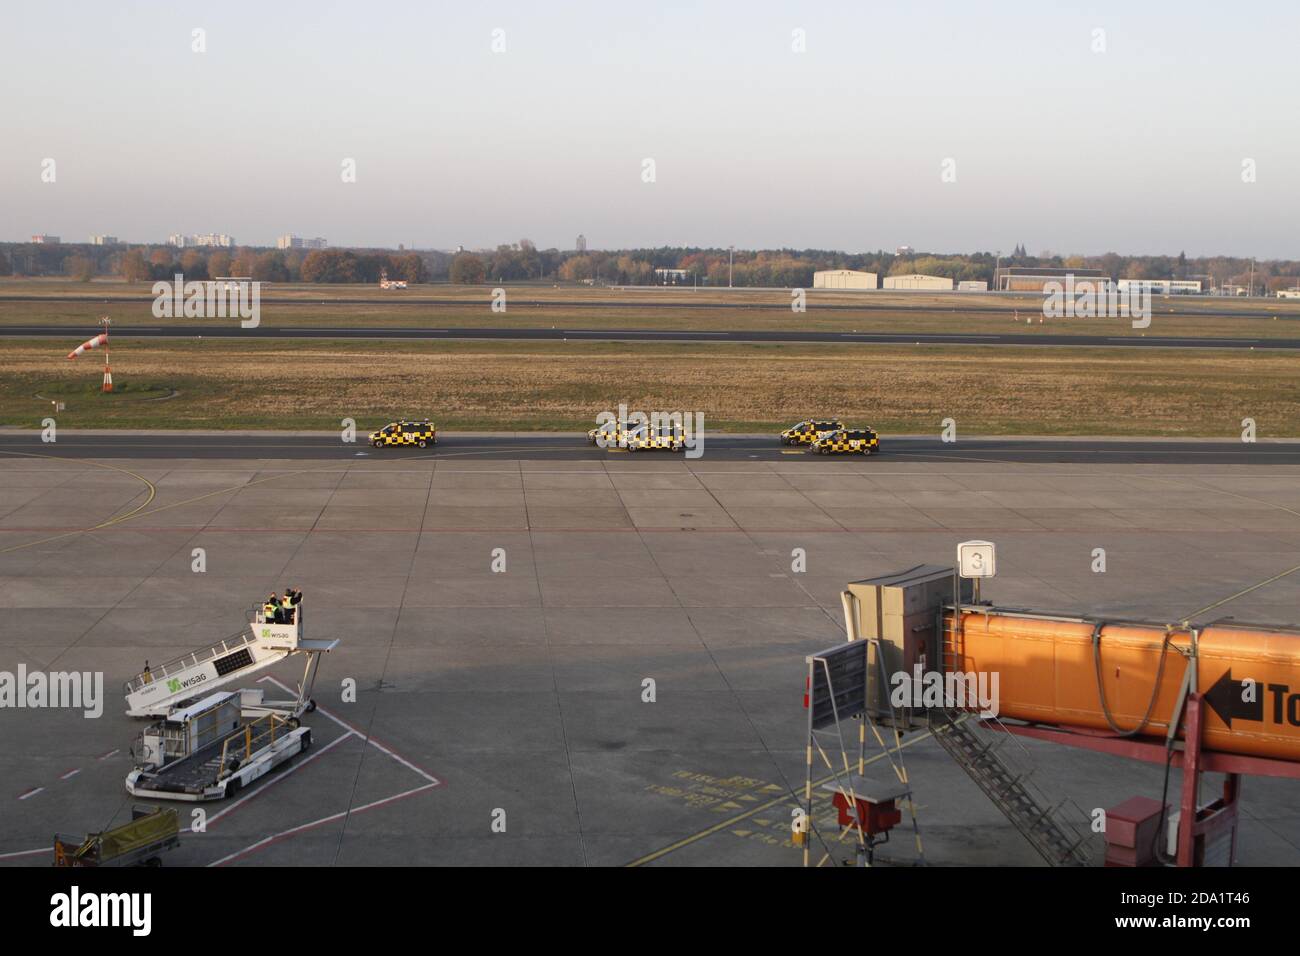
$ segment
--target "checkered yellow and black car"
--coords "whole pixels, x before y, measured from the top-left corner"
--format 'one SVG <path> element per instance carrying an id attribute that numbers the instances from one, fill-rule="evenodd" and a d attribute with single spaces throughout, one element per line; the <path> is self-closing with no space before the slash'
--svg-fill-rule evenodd
<path id="1" fill-rule="evenodd" d="M 840 429 L 835 431 L 820 434 L 807 448 L 808 453 L 829 454 L 858 454 L 869 455 L 877 453 L 879 448 L 879 437 L 872 429 Z"/>
<path id="2" fill-rule="evenodd" d="M 680 426 L 674 425 L 654 429 L 646 424 L 627 431 L 625 444 L 628 452 L 643 450 L 657 450 L 682 451 L 685 446 L 685 432 Z"/>
<path id="3" fill-rule="evenodd" d="M 402 421 L 390 423 L 384 427 L 370 434 L 370 442 L 374 447 L 399 446 L 411 446 L 423 448 L 436 443 L 436 428 L 430 421 Z"/>
<path id="4" fill-rule="evenodd" d="M 588 431 L 587 435 L 589 443 L 603 447 L 621 447 L 622 439 L 630 430 L 627 422 L 614 420 L 603 423 Z"/>
<path id="5" fill-rule="evenodd" d="M 823 432 L 839 430 L 844 428 L 843 424 L 837 419 L 812 419 L 803 421 L 781 432 L 781 442 L 785 445 L 810 444 Z"/>

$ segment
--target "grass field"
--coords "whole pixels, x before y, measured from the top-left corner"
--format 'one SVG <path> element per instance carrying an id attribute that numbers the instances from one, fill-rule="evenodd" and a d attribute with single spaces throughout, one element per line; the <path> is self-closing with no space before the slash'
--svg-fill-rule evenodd
<path id="1" fill-rule="evenodd" d="M 1264 351 L 1198 351 L 854 346 L 828 351 L 814 346 L 673 344 L 642 350 L 615 343 L 235 341 L 130 341 L 111 354 L 117 394 L 99 394 L 100 368 L 94 357 L 68 363 L 65 343 L 19 339 L 5 342 L 5 371 L 0 380 L 0 424 L 37 428 L 56 398 L 67 404 L 57 421 L 68 428 L 226 428 L 333 429 L 347 416 L 365 430 L 402 416 L 431 416 L 442 429 L 569 430 L 590 427 L 599 412 L 626 402 L 633 410 L 703 411 L 708 429 L 760 431 L 816 414 L 834 414 L 890 432 L 938 432 L 942 418 L 954 417 L 963 434 L 1085 434 L 1238 437 L 1242 417 L 1255 418 L 1261 437 L 1300 437 L 1300 357 Z"/>
<path id="2" fill-rule="evenodd" d="M 806 313 L 792 313 L 788 290 L 616 289 L 527 285 L 506 287 L 506 312 L 491 312 L 491 286 L 424 285 L 386 293 L 373 286 L 296 285 L 266 286 L 261 304 L 261 322 L 268 326 L 329 327 L 333 326 L 458 328 L 467 327 L 620 329 L 767 330 L 809 329 L 818 331 L 1003 333 L 1012 330 L 1036 334 L 1165 335 L 1260 338 L 1300 336 L 1300 301 L 1193 297 L 1155 298 L 1151 327 L 1135 331 L 1127 318 L 1040 320 L 1042 299 L 1035 296 L 982 295 L 879 292 L 808 292 Z M 189 325 L 231 320 L 159 319 L 152 316 L 151 284 L 112 282 L 76 283 L 61 280 L 0 280 L 0 325 L 67 325 L 71 329 L 93 331 L 99 315 L 109 315 L 118 331 L 177 323 Z M 80 301 L 55 301 L 57 296 L 78 296 Z M 1231 316 L 1205 314 L 1231 310 Z"/>

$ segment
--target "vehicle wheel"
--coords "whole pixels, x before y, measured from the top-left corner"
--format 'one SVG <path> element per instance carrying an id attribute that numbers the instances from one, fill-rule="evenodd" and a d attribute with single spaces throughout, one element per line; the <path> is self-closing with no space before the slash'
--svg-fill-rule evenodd
<path id="1" fill-rule="evenodd" d="M 629 444 L 626 450 L 630 453 L 637 451 L 637 446 L 633 445 L 634 444 Z"/>
<path id="2" fill-rule="evenodd" d="M 376 439 L 372 441 L 372 445 L 377 448 L 382 447 L 383 444 L 381 440 Z"/>
<path id="3" fill-rule="evenodd" d="M 144 866 L 152 868 L 161 867 L 162 861 L 160 857 L 155 856 L 144 861 Z"/>
<path id="4" fill-rule="evenodd" d="M 241 782 L 238 778 L 230 780 L 232 781 L 227 785 L 225 796 L 229 799 L 235 797 L 239 792 L 241 788 Z"/>
<path id="5" fill-rule="evenodd" d="M 301 747 L 303 751 L 309 750 L 312 742 L 310 730 L 303 735 Z"/>
<path id="6" fill-rule="evenodd" d="M 420 440 L 418 443 L 418 447 L 422 448 L 426 448 L 427 442 L 424 440 Z"/>
<path id="7" fill-rule="evenodd" d="M 296 717 L 291 717 L 287 722 L 291 729 L 297 729 L 300 725 L 300 720 Z"/>
<path id="8" fill-rule="evenodd" d="M 317 708 L 317 704 L 314 699 L 310 699 L 307 704 L 306 711 L 309 712 L 314 712 Z"/>

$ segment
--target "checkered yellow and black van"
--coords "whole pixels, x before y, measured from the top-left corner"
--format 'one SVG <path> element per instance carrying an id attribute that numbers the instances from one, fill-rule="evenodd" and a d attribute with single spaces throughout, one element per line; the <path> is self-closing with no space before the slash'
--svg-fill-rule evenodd
<path id="1" fill-rule="evenodd" d="M 843 429 L 843 425 L 838 419 L 813 419 L 803 421 L 781 432 L 781 443 L 786 445 L 809 444 L 816 440 L 817 436 L 823 432 Z"/>
<path id="2" fill-rule="evenodd" d="M 879 446 L 879 436 L 870 429 L 841 429 L 831 432 L 823 433 L 810 443 L 807 450 L 810 453 L 827 454 L 858 454 L 869 455 L 877 453 Z"/>
<path id="3" fill-rule="evenodd" d="M 647 425 L 627 431 L 625 438 L 626 449 L 630 452 L 642 450 L 657 450 L 682 451 L 685 446 L 684 430 L 677 426 L 652 429 Z"/>
<path id="4" fill-rule="evenodd" d="M 615 420 L 607 422 L 595 428 L 589 430 L 587 434 L 589 443 L 603 447 L 621 447 L 624 438 L 629 431 L 628 423 Z"/>
<path id="5" fill-rule="evenodd" d="M 375 447 L 396 446 L 410 446 L 422 448 L 436 443 L 436 427 L 429 421 L 403 421 L 391 423 L 370 435 L 371 444 Z"/>

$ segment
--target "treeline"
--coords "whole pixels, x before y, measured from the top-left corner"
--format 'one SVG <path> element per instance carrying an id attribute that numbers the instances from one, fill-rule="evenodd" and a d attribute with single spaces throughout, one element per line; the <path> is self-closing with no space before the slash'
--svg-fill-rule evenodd
<path id="1" fill-rule="evenodd" d="M 881 250 L 854 254 L 817 249 L 741 250 L 665 247 L 647 249 L 578 251 L 539 248 L 526 238 L 495 249 L 459 253 L 337 249 L 302 251 L 243 247 L 232 250 L 207 248 L 179 249 L 168 246 L 96 246 L 85 244 L 0 243 L 0 275 L 63 276 L 88 282 L 97 276 L 118 276 L 134 282 L 169 279 L 179 271 L 189 280 L 234 275 L 270 282 L 374 283 L 386 269 L 390 278 L 411 282 L 498 283 L 553 281 L 609 285 L 673 284 L 751 287 L 812 287 L 814 272 L 828 268 L 870 271 L 882 276 L 917 273 L 991 282 L 996 266 L 1098 269 L 1113 278 L 1202 278 L 1209 285 L 1252 285 L 1256 291 L 1291 288 L 1300 284 L 1300 261 L 1223 257 L 1151 256 L 1027 254 L 1018 245 L 1010 255 L 918 252 L 901 255 Z"/>

